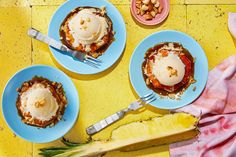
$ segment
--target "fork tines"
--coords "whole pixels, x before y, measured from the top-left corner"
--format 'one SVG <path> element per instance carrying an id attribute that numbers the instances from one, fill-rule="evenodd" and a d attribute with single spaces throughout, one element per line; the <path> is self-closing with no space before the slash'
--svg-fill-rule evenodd
<path id="1" fill-rule="evenodd" d="M 144 102 L 146 103 L 144 104 L 147 104 L 151 102 L 156 100 L 156 97 L 154 93 L 152 93 L 154 92 L 150 93 L 144 96 L 139 99 L 140 100 Z"/>
<path id="2" fill-rule="evenodd" d="M 84 63 L 88 64 L 88 65 L 93 67 L 98 68 L 98 66 L 101 66 L 100 62 L 101 63 L 103 62 L 99 59 L 94 58 L 90 56 L 86 55 L 84 59 Z"/>

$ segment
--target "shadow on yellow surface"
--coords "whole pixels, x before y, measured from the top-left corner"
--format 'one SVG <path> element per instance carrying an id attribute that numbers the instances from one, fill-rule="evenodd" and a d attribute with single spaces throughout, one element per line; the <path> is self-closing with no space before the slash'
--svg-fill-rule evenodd
<path id="1" fill-rule="evenodd" d="M 107 75 L 115 69 L 120 62 L 124 54 L 124 52 L 126 48 L 125 48 L 122 54 L 118 60 L 109 68 L 104 71 L 97 74 L 87 74 L 89 75 L 79 74 L 75 73 L 68 70 L 59 64 L 53 56 L 51 52 L 50 54 L 50 58 L 51 57 L 55 65 L 61 70 L 71 77 L 75 79 L 82 80 L 93 80 L 98 79 Z M 48 50 L 49 52 L 51 51 L 49 50 Z"/>

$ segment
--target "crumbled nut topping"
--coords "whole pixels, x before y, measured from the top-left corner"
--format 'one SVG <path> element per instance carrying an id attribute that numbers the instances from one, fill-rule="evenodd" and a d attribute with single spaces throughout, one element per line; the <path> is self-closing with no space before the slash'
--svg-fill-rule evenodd
<path id="1" fill-rule="evenodd" d="M 87 28 L 87 26 L 83 26 L 83 29 L 86 30 Z"/>
<path id="2" fill-rule="evenodd" d="M 177 70 L 170 66 L 167 66 L 167 70 L 170 72 L 169 77 L 176 76 L 178 76 Z"/>
<path id="3" fill-rule="evenodd" d="M 82 18 L 80 21 L 81 26 L 82 25 L 84 24 L 84 20 Z"/>
<path id="4" fill-rule="evenodd" d="M 34 104 L 36 108 L 43 107 L 44 106 L 46 101 L 44 100 L 46 99 L 42 99 L 38 101 Z"/>
<path id="5" fill-rule="evenodd" d="M 189 82 L 191 84 L 195 83 L 197 81 L 192 77 L 190 77 Z"/>
<path id="6" fill-rule="evenodd" d="M 106 7 L 104 6 L 102 6 L 101 9 L 101 15 L 105 15 L 106 11 Z"/>
<path id="7" fill-rule="evenodd" d="M 92 20 L 89 18 L 87 18 L 86 21 L 89 22 Z"/>

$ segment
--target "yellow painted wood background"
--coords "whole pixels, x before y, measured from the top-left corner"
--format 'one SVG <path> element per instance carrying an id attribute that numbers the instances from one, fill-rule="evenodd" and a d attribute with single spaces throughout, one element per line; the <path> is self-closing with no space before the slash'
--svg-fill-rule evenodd
<path id="1" fill-rule="evenodd" d="M 94 76 L 84 76 L 72 74 L 64 69 L 53 59 L 47 46 L 37 41 L 29 39 L 26 34 L 28 28 L 34 27 L 47 34 L 47 28 L 51 17 L 53 13 L 64 0 L 0 0 L 0 93 L 2 93 L 4 87 L 9 78 L 16 72 L 22 68 L 36 64 L 44 64 L 56 67 L 64 71 L 71 77 L 79 92 L 81 100 L 79 117 L 74 127 L 66 136 L 69 140 L 80 142 L 84 142 L 88 137 L 85 132 L 85 128 L 99 120 L 125 107 L 137 97 L 130 84 L 128 74 L 128 68 L 131 55 L 137 44 L 145 37 L 156 31 L 167 29 L 172 29 L 182 31 L 187 33 L 194 37 L 202 46 L 206 53 L 209 61 L 209 69 L 211 69 L 221 61 L 236 52 L 235 43 L 236 43 L 230 35 L 227 28 L 227 12 L 236 12 L 236 0 L 171 0 L 170 14 L 166 21 L 160 25 L 152 27 L 143 27 L 136 24 L 131 17 L 129 9 L 130 0 L 109 0 L 116 6 L 123 16 L 126 24 L 127 32 L 127 42 L 124 54 L 118 62 L 111 69 Z M 7 126 L 3 118 L 2 114 L 0 114 L 0 157 L 27 157 L 38 156 L 38 148 L 49 146 L 56 146 L 61 145 L 60 140 L 47 144 L 34 144 L 26 141 L 14 135 L 12 131 Z M 118 126 L 129 122 L 165 114 L 167 111 L 156 109 L 152 107 L 148 107 L 142 113 L 129 115 L 122 120 L 108 128 L 94 137 L 96 139 L 105 139 L 110 136 L 110 131 Z M 108 157 L 144 156 L 147 157 L 169 156 L 168 146 L 160 146 L 126 153 L 116 152 L 109 153 L 104 156 Z"/>

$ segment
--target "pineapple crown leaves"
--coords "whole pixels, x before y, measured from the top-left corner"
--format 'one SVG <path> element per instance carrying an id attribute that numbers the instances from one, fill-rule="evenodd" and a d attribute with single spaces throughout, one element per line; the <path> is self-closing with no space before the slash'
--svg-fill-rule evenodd
<path id="1" fill-rule="evenodd" d="M 63 137 L 61 141 L 63 144 L 69 147 L 75 147 L 80 146 L 85 144 L 87 143 L 79 143 L 71 142 Z"/>
<path id="2" fill-rule="evenodd" d="M 43 156 L 46 157 L 52 157 L 56 155 L 64 153 L 66 150 L 71 149 L 68 147 L 69 148 L 63 147 L 60 148 L 56 147 L 52 147 L 48 148 L 43 148 L 39 150 L 42 151 L 38 154 Z"/>
<path id="3" fill-rule="evenodd" d="M 38 154 L 43 156 L 46 157 L 53 157 L 67 152 L 72 149 L 76 147 L 78 147 L 87 143 L 79 143 L 71 142 L 68 140 L 67 140 L 63 137 L 61 141 L 66 147 L 58 147 L 42 148 L 39 150 L 42 151 Z"/>

